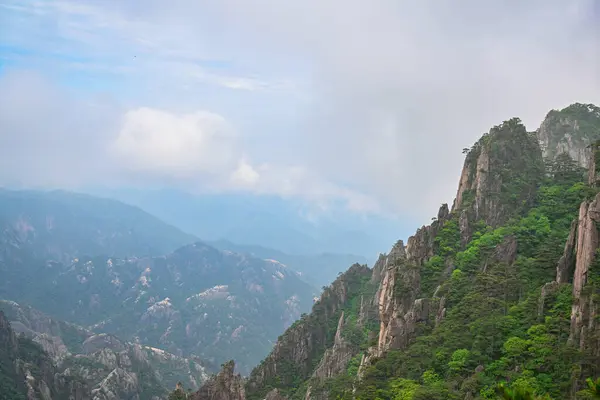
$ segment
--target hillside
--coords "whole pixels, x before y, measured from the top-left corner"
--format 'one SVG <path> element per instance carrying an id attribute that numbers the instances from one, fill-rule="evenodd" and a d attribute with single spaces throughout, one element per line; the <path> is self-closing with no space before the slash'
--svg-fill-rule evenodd
<path id="1" fill-rule="evenodd" d="M 31 261 L 38 263 L 28 271 L 36 271 L 36 278 L 7 280 L 3 285 L 11 288 L 0 293 L 2 297 L 32 306 L 57 318 L 83 325 L 94 331 L 114 334 L 122 338 L 161 348 L 178 355 L 195 355 L 208 362 L 219 363 L 233 357 L 239 360 L 240 368 L 248 370 L 267 354 L 277 336 L 305 311 L 309 310 L 317 290 L 300 279 L 297 273 L 276 262 L 262 260 L 229 252 L 223 252 L 202 243 L 196 243 L 180 248 L 166 256 L 123 259 L 103 256 L 75 258 L 69 263 Z M 27 276 L 26 271 L 21 271 L 20 276 Z"/>
<path id="2" fill-rule="evenodd" d="M 103 399 L 115 395 L 125 397 L 137 396 L 141 399 L 150 399 L 153 395 L 165 399 L 167 394 L 180 380 L 188 387 L 197 389 L 208 377 L 206 368 L 194 360 L 182 358 L 152 347 L 124 342 L 113 336 L 104 334 L 96 334 L 84 328 L 65 322 L 55 320 L 30 307 L 23 307 L 14 302 L 0 301 L 0 308 L 15 335 L 23 334 L 19 341 L 26 343 L 42 357 L 55 372 L 67 379 L 80 382 L 79 394 L 84 398 Z M 53 384 L 49 380 L 45 384 Z M 57 394 L 55 398 L 62 398 Z"/>
<path id="3" fill-rule="evenodd" d="M 247 372 L 267 354 L 278 335 L 311 306 L 318 289 L 304 282 L 295 271 L 273 260 L 267 261 L 250 256 L 215 249 L 138 209 L 115 201 L 64 192 L 29 192 L 0 190 L 0 298 L 31 306 L 57 319 L 76 323 L 94 331 L 115 334 L 121 338 L 164 349 L 179 356 L 198 356 L 205 362 L 218 364 L 234 356 Z"/>
<path id="4" fill-rule="evenodd" d="M 597 303 L 600 298 L 599 228 L 600 216 L 600 190 L 595 179 L 600 169 L 600 152 L 593 135 L 600 128 L 595 107 L 575 105 L 567 109 L 569 123 L 560 123 L 561 131 L 548 136 L 548 127 L 556 126 L 556 112 L 551 112 L 538 131 L 529 133 L 517 117 L 495 126 L 468 150 L 453 206 L 442 205 L 431 225 L 421 228 L 405 242 L 400 239 L 388 254 L 381 255 L 372 270 L 353 267 L 330 286 L 308 314 L 291 326 L 280 338 L 271 354 L 252 372 L 243 389 L 233 393 L 197 391 L 193 399 L 368 399 L 420 400 L 451 399 L 592 399 L 600 393 L 600 327 Z M 570 141 L 585 129 L 587 140 Z M 584 159 L 573 159 L 572 154 L 582 154 Z"/>

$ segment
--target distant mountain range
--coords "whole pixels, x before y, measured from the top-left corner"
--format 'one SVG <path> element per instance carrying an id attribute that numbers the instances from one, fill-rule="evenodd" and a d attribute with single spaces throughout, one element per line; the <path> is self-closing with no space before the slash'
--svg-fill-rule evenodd
<path id="1" fill-rule="evenodd" d="M 239 253 L 252 255 L 252 256 L 264 259 L 275 259 L 288 267 L 301 273 L 301 277 L 309 283 L 319 287 L 327 285 L 333 281 L 341 271 L 345 270 L 351 265 L 355 263 L 364 264 L 371 264 L 370 260 L 363 256 L 348 254 L 339 254 L 325 253 L 310 255 L 292 255 L 260 246 L 244 245 L 240 245 L 225 240 L 221 240 L 208 243 L 222 250 L 227 250 Z"/>
<path id="2" fill-rule="evenodd" d="M 79 324 L 96 333 L 104 332 L 117 335 L 121 338 L 164 349 L 178 356 L 197 356 L 209 362 L 219 363 L 231 358 L 239 360 L 240 371 L 247 371 L 265 356 L 280 333 L 304 312 L 309 310 L 319 290 L 301 278 L 301 274 L 275 260 L 265 260 L 250 255 L 219 250 L 137 208 L 117 201 L 66 192 L 2 191 L 0 198 L 0 297 L 37 308 L 53 317 Z"/>
<path id="3" fill-rule="evenodd" d="M 185 192 L 172 189 L 156 190 L 118 189 L 102 189 L 94 188 L 86 191 L 98 196 L 114 198 L 139 207 L 165 221 L 208 242 L 223 240 L 242 245 L 251 245 L 274 249 L 291 255 L 312 255 L 324 253 L 351 254 L 359 255 L 373 262 L 388 245 L 393 244 L 402 232 L 403 226 L 402 222 L 389 217 L 372 215 L 364 216 L 347 210 L 342 206 L 334 207 L 326 212 L 316 212 L 302 203 L 273 196 L 259 196 L 240 194 L 209 194 L 196 196 Z"/>

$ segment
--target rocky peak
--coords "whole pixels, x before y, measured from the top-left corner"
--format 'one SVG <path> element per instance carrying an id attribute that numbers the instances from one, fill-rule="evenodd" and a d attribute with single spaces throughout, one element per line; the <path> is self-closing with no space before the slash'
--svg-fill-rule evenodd
<path id="1" fill-rule="evenodd" d="M 524 126 L 518 118 L 513 118 L 493 128 L 468 150 L 458 187 L 456 198 L 451 212 L 463 212 L 470 223 L 480 220 L 493 227 L 499 226 L 532 201 L 537 187 L 543 177 L 544 171 L 541 151 L 535 135 L 527 132 Z"/>
<path id="2" fill-rule="evenodd" d="M 314 372 L 313 376 L 319 378 L 327 378 L 332 377 L 344 371 L 346 366 L 354 354 L 355 350 L 352 345 L 345 340 L 342 336 L 342 332 L 344 328 L 344 312 L 342 312 L 339 319 L 334 341 L 333 347 L 327 350 Z"/>
<path id="3" fill-rule="evenodd" d="M 242 377 L 238 374 L 234 374 L 235 365 L 234 361 L 228 361 L 222 365 L 221 371 L 216 375 L 212 377 L 195 393 L 191 395 L 190 400 L 245 400 L 245 392 Z"/>
<path id="4" fill-rule="evenodd" d="M 450 212 L 447 204 L 442 204 L 438 212 L 437 217 L 430 225 L 424 226 L 418 229 L 416 233 L 408 239 L 406 249 L 406 256 L 407 260 L 420 266 L 431 257 L 433 256 L 435 239 L 440 229 L 450 217 Z"/>
<path id="5" fill-rule="evenodd" d="M 319 375 L 327 376 L 333 371 L 345 367 L 350 353 L 346 342 L 341 335 L 344 326 L 343 309 L 349 305 L 349 301 L 358 295 L 360 289 L 364 283 L 372 275 L 372 270 L 363 265 L 355 264 L 337 278 L 330 286 L 325 288 L 320 298 L 314 305 L 311 313 L 302 317 L 281 335 L 270 353 L 261 364 L 252 371 L 246 386 L 248 397 L 254 399 L 263 399 L 269 389 L 278 388 L 282 390 L 287 389 L 298 379 L 307 379 L 314 375 L 315 365 L 322 365 Z M 333 331 L 337 325 L 337 330 Z"/>
<path id="6" fill-rule="evenodd" d="M 536 133 L 540 144 L 544 159 L 551 160 L 555 159 L 560 153 L 566 153 L 582 167 L 587 168 L 591 152 L 588 147 L 592 143 L 600 138 L 600 108 L 591 104 L 587 104 L 575 103 L 561 110 L 553 110 L 548 113 L 545 119 Z"/>

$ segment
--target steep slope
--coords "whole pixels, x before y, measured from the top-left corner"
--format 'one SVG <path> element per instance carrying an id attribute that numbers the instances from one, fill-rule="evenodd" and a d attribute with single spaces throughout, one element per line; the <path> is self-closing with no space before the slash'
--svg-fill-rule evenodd
<path id="1" fill-rule="evenodd" d="M 190 388 L 197 390 L 208 377 L 206 368 L 197 361 L 180 357 L 152 347 L 125 342 L 113 336 L 105 334 L 96 334 L 84 328 L 62 321 L 57 321 L 30 307 L 23 307 L 12 301 L 0 301 L 0 311 L 4 312 L 15 333 L 22 333 L 42 348 L 54 362 L 57 369 L 84 381 L 93 393 L 124 392 L 130 391 L 146 399 L 154 395 L 164 395 L 180 381 Z M 112 382 L 112 377 L 129 377 L 124 385 Z"/>
<path id="2" fill-rule="evenodd" d="M 572 149 L 588 156 L 579 162 L 565 153 L 552 154 L 539 146 L 540 131 L 530 134 L 517 118 L 513 118 L 492 129 L 468 151 L 454 204 L 451 209 L 443 205 L 433 223 L 418 230 L 406 243 L 398 241 L 389 254 L 381 256 L 358 289 L 349 292 L 344 302 L 318 319 L 314 310 L 286 331 L 268 357 L 252 373 L 245 387 L 246 397 L 256 399 L 283 394 L 289 398 L 318 399 L 497 399 L 498 384 L 504 382 L 504 396 L 514 396 L 517 391 L 525 398 L 548 396 L 555 399 L 590 398 L 593 388 L 583 389 L 584 378 L 600 376 L 600 332 L 596 305 L 600 298 L 600 263 L 596 258 L 600 233 L 595 222 L 600 220 L 600 198 L 595 180 L 582 175 L 581 165 L 591 165 L 590 172 L 596 172 L 595 161 L 600 159 L 586 148 L 590 143 L 580 140 Z M 347 325 L 360 334 L 343 337 Z M 574 126 L 584 126 L 583 120 L 573 117 Z"/>
<path id="3" fill-rule="evenodd" d="M 79 400 L 86 400 L 91 399 L 90 391 L 83 382 L 68 376 L 59 375 L 49 356 L 37 345 L 27 338 L 17 337 L 1 310 L 0 312 L 0 397 L 4 400 L 35 400 L 39 399 L 50 400 L 64 400 L 68 399 Z"/>
<path id="4" fill-rule="evenodd" d="M 324 291 L 309 315 L 305 315 L 282 335 L 269 355 L 260 365 L 253 370 L 250 376 L 247 387 L 248 398 L 262 398 L 271 388 L 278 388 L 284 393 L 291 393 L 295 389 L 315 371 L 327 348 L 335 344 L 337 336 L 342 335 L 344 312 L 351 314 L 356 318 L 358 304 L 354 301 L 366 287 L 370 277 L 370 271 L 367 267 L 355 264 L 348 271 L 340 276 L 328 287 Z M 356 332 L 349 329 L 348 333 L 358 336 L 358 342 L 363 330 Z M 340 332 L 335 333 L 338 327 Z"/>
<path id="5" fill-rule="evenodd" d="M 311 306 L 316 290 L 300 279 L 295 272 L 276 262 L 262 260 L 229 252 L 222 252 L 200 242 L 180 248 L 167 256 L 122 259 L 99 256 L 77 258 L 68 264 L 52 263 L 39 265 L 40 276 L 33 280 L 13 279 L 6 282 L 8 295 L 0 291 L 0 295 L 31 305 L 53 316 L 90 327 L 93 331 L 111 333 L 122 338 L 161 348 L 177 355 L 195 355 L 209 362 L 219 363 L 235 357 L 243 371 L 247 371 L 267 354 L 277 336 Z"/>

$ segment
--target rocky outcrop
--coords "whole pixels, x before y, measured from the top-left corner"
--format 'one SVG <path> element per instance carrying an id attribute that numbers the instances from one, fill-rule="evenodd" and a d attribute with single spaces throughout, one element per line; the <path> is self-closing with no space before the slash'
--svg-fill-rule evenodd
<path id="1" fill-rule="evenodd" d="M 438 212 L 437 217 L 431 225 L 420 227 L 415 234 L 408 239 L 406 247 L 406 256 L 408 261 L 413 263 L 418 266 L 422 265 L 426 261 L 434 255 L 435 245 L 435 239 L 440 229 L 449 218 L 450 214 L 449 209 L 447 204 L 442 204 Z"/>
<path id="2" fill-rule="evenodd" d="M 139 385 L 137 376 L 133 373 L 130 373 L 120 368 L 115 368 L 98 386 L 98 387 L 92 390 L 92 396 L 93 400 L 102 400 L 131 399 L 139 399 L 138 390 Z"/>
<path id="3" fill-rule="evenodd" d="M 586 341 L 590 332 L 594 332 L 596 328 L 596 307 L 593 301 L 593 296 L 583 293 L 586 284 L 588 280 L 588 274 L 592 265 L 596 259 L 599 241 L 597 223 L 600 223 L 600 194 L 598 194 L 592 202 L 583 202 L 580 207 L 577 231 L 576 254 L 575 267 L 573 277 L 573 303 L 571 317 L 571 331 L 570 340 L 573 342 L 578 342 L 581 349 L 586 348 Z"/>
<path id="4" fill-rule="evenodd" d="M 159 349 L 123 341 L 110 334 L 97 334 L 75 325 L 56 320 L 30 307 L 24 307 L 13 301 L 0 301 L 0 309 L 4 310 L 15 320 L 10 323 L 17 327 L 17 332 L 22 333 L 39 345 L 53 360 L 60 377 L 66 381 L 76 379 L 85 381 L 86 386 L 93 389 L 95 398 L 101 399 L 133 393 L 137 396 L 142 392 L 142 385 L 153 384 L 158 387 L 170 388 L 180 379 L 187 387 L 196 390 L 208 377 L 206 369 L 196 361 L 177 356 Z M 141 370 L 147 371 L 143 382 L 139 382 L 137 373 Z M 132 382 L 138 382 L 137 386 L 132 390 Z M 70 350 L 64 343 L 69 342 Z M 64 336 L 52 336 L 53 333 Z M 42 332 L 34 330 L 39 328 Z M 162 395 L 157 392 L 156 396 Z"/>
<path id="5" fill-rule="evenodd" d="M 92 334 L 83 342 L 82 347 L 82 352 L 85 354 L 90 354 L 103 349 L 109 349 L 117 352 L 125 350 L 127 347 L 123 342 L 114 336 L 104 333 L 100 334 Z"/>
<path id="6" fill-rule="evenodd" d="M 344 328 L 344 313 L 343 311 L 338 322 L 338 323 L 333 346 L 329 349 L 326 350 L 324 355 L 318 366 L 316 368 L 313 376 L 317 378 L 327 378 L 332 377 L 344 371 L 346 366 L 357 350 L 354 346 L 342 337 L 342 332 Z"/>
<path id="7" fill-rule="evenodd" d="M 480 220 L 493 227 L 499 226 L 532 202 L 538 184 L 543 177 L 544 170 L 541 151 L 536 138 L 527 132 L 519 119 L 515 118 L 493 128 L 471 148 L 466 157 L 452 211 L 460 213 L 460 224 L 463 244 L 470 240 L 470 224 Z"/>
<path id="8" fill-rule="evenodd" d="M 265 397 L 265 400 L 285 400 L 285 397 L 281 395 L 278 389 L 274 389 L 270 391 L 269 391 Z"/>
<path id="9" fill-rule="evenodd" d="M 82 400 L 91 400 L 90 391 L 84 384 L 60 373 L 47 353 L 35 343 L 24 337 L 17 338 L 8 320 L 0 310 L 0 375 L 3 391 L 9 391 L 9 393 L 0 393 L 8 398 L 26 396 L 28 400 L 59 400 L 63 399 Z"/>
<path id="10" fill-rule="evenodd" d="M 246 399 L 243 380 L 239 374 L 234 374 L 234 369 L 235 365 L 233 361 L 229 361 L 222 366 L 222 370 L 216 375 L 212 377 L 195 393 L 191 395 L 190 400 L 244 400 Z"/>
<path id="11" fill-rule="evenodd" d="M 358 292 L 365 280 L 371 276 L 372 270 L 365 266 L 355 264 L 347 271 L 338 277 L 330 286 L 325 289 L 320 298 L 314 305 L 311 313 L 305 316 L 289 328 L 279 339 L 271 352 L 260 365 L 252 371 L 247 384 L 247 395 L 258 398 L 262 398 L 270 388 L 285 388 L 297 379 L 308 379 L 313 375 L 315 367 L 323 358 L 328 348 L 334 346 L 337 339 L 339 352 L 329 352 L 320 374 L 327 375 L 328 368 L 334 368 L 338 362 L 342 363 L 347 350 L 340 335 L 332 336 L 330 327 L 340 323 L 340 317 L 342 310 L 353 297 L 358 296 Z"/>
<path id="12" fill-rule="evenodd" d="M 563 253 L 557 265 L 556 276 L 556 282 L 560 284 L 564 283 L 568 283 L 573 274 L 573 270 L 575 265 L 575 259 L 576 241 L 578 234 L 578 220 L 574 220 L 571 224 L 570 232 L 565 245 Z"/>
<path id="13" fill-rule="evenodd" d="M 418 262 L 424 261 L 420 256 L 424 253 L 419 252 L 416 256 L 405 249 L 401 241 L 395 246 L 393 253 L 394 257 L 389 259 L 389 263 L 382 281 L 378 295 L 380 326 L 376 355 L 380 356 L 390 349 L 401 349 L 406 347 L 414 336 L 418 322 L 428 321 L 432 315 L 438 314 L 437 306 L 432 314 L 432 303 L 431 299 L 418 298 L 420 287 L 420 275 Z"/>
<path id="14" fill-rule="evenodd" d="M 545 119 L 536 133 L 539 141 L 544 158 L 548 160 L 552 160 L 562 153 L 566 153 L 582 167 L 587 168 L 589 164 L 591 152 L 588 146 L 593 142 L 600 139 L 600 108 L 590 104 L 582 104 L 576 103 L 562 110 L 553 110 L 548 113 Z"/>

